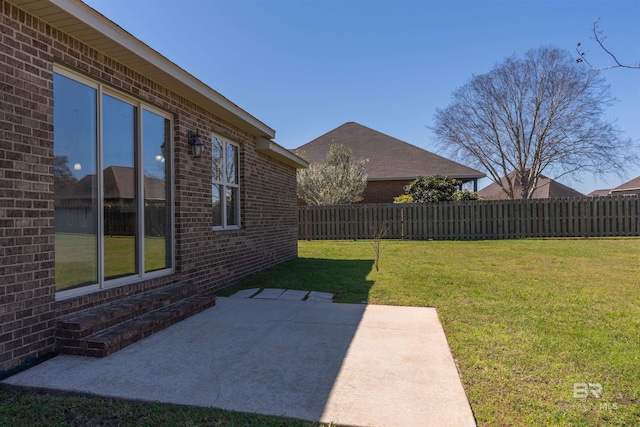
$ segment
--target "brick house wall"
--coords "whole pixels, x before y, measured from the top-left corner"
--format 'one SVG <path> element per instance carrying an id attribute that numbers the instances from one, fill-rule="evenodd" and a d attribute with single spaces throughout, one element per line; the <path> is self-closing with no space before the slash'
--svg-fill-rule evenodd
<path id="1" fill-rule="evenodd" d="M 413 181 L 408 180 L 404 181 L 388 180 L 383 181 L 368 181 L 364 194 L 364 199 L 358 203 L 362 204 L 381 203 L 393 203 L 395 197 L 404 194 L 404 187 Z"/>
<path id="2" fill-rule="evenodd" d="M 182 281 L 195 283 L 201 293 L 208 293 L 237 282 L 243 278 L 297 256 L 297 221 L 295 167 L 256 151 L 255 137 L 172 91 L 152 81 L 4 0 L 0 0 L 0 361 L 0 371 L 6 371 L 55 350 L 55 321 L 59 316 L 150 289 Z M 173 115 L 175 208 L 175 273 L 166 276 L 59 301 L 55 301 L 54 251 L 53 126 L 53 63 L 75 71 L 136 97 Z M 212 231 L 211 185 L 212 157 L 208 136 L 211 131 L 240 144 L 241 226 L 240 230 Z M 193 159 L 187 141 L 187 131 L 198 131 L 207 146 L 201 159 Z"/>
<path id="3" fill-rule="evenodd" d="M 52 58 L 45 41 L 48 36 L 29 20 L 28 16 L 4 2 L 0 2 L 0 271 L 0 371 L 21 363 L 29 357 L 38 357 L 53 350 L 54 341 L 55 308 L 53 206 L 53 191 Z"/>
<path id="4" fill-rule="evenodd" d="M 363 196 L 363 200 L 354 203 L 358 204 L 393 203 L 394 201 L 394 197 L 404 194 L 404 187 L 413 181 L 409 180 L 401 180 L 399 181 L 393 180 L 383 181 L 368 181 Z M 296 203 L 300 206 L 305 206 L 306 202 L 302 199 L 298 198 Z"/>

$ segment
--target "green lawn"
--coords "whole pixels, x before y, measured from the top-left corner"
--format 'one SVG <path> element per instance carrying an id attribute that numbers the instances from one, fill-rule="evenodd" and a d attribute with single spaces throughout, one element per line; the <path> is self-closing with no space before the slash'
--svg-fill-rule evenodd
<path id="1" fill-rule="evenodd" d="M 480 426 L 566 425 L 571 426 L 615 425 L 638 425 L 640 418 L 640 238 L 610 239 L 471 241 L 382 242 L 379 273 L 373 267 L 373 246 L 367 241 L 327 241 L 300 242 L 298 258 L 224 291 L 229 294 L 239 288 L 278 287 L 334 292 L 338 301 L 345 302 L 436 307 L 461 373 L 463 383 Z"/>
<path id="2" fill-rule="evenodd" d="M 176 426 L 205 427 L 317 427 L 319 424 L 275 417 L 225 411 L 213 408 L 204 408 L 167 404 L 129 401 L 107 398 L 59 394 L 44 394 L 10 390 L 0 390 L 0 427 L 61 427 L 65 426 L 100 427 L 109 426 L 127 427 L 131 426 L 140 427 Z"/>
<path id="3" fill-rule="evenodd" d="M 56 284 L 56 289 L 59 290 L 78 285 L 92 283 L 96 283 L 97 277 L 97 245 L 95 236 L 75 234 L 56 233 L 55 240 L 56 262 L 55 268 Z M 135 242 L 133 236 L 104 236 L 105 278 L 114 278 L 134 274 L 135 270 Z M 145 237 L 144 241 L 145 249 L 145 269 L 149 271 L 165 268 L 166 263 L 166 256 L 165 239 L 156 237 Z"/>
<path id="4" fill-rule="evenodd" d="M 379 273 L 373 266 L 373 247 L 368 241 L 300 242 L 298 258 L 254 277 L 219 294 L 228 295 L 240 288 L 276 287 L 334 292 L 338 302 L 346 302 L 436 307 L 442 322 L 476 418 L 480 426 L 626 426 L 637 425 L 640 418 L 640 238 L 610 239 L 470 241 L 382 242 Z M 292 420 L 226 412 L 213 409 L 189 408 L 147 403 L 123 402 L 99 398 L 75 398 L 0 391 L 0 425 L 132 425 L 313 426 Z M 603 388 L 598 399 L 591 393 L 599 391 L 598 383 Z"/>

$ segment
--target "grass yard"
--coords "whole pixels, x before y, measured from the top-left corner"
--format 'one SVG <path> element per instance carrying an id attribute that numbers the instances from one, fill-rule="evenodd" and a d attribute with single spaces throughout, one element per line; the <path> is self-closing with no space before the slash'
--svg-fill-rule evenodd
<path id="1" fill-rule="evenodd" d="M 98 397 L 32 393 L 22 391 L 0 390 L 0 427 L 8 427 L 93 426 L 98 427 L 115 426 L 155 427 L 159 426 L 222 427 L 318 427 L 318 424 L 274 417 L 225 411 L 213 408 L 204 408 L 165 404 L 138 402 Z"/>
<path id="2" fill-rule="evenodd" d="M 56 282 L 56 289 L 59 290 L 82 284 L 97 283 L 97 243 L 95 236 L 78 234 L 56 233 L 55 240 L 56 262 L 55 268 Z M 134 274 L 135 270 L 135 242 L 133 236 L 104 236 L 105 278 L 114 278 Z M 145 251 L 145 270 L 150 271 L 165 268 L 166 264 L 166 243 L 164 238 L 156 237 L 145 237 L 144 241 Z"/>
<path id="3" fill-rule="evenodd" d="M 343 302 L 436 307 L 442 322 L 476 418 L 480 426 L 512 426 L 555 425 L 578 426 L 610 425 L 627 426 L 640 424 L 640 238 L 616 239 L 516 240 L 492 241 L 382 241 L 379 273 L 373 267 L 373 246 L 368 241 L 302 241 L 299 245 L 299 258 L 250 279 L 224 292 L 228 295 L 239 288 L 276 287 L 334 292 L 338 302 Z"/>

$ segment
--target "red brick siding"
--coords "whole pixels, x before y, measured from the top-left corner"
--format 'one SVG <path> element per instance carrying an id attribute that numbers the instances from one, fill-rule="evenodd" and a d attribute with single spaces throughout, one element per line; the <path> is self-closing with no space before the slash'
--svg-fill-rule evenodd
<path id="1" fill-rule="evenodd" d="M 385 203 L 391 203 L 394 201 L 394 197 L 404 194 L 404 187 L 413 181 L 368 181 L 363 196 L 363 200 L 355 203 L 360 204 Z M 297 198 L 297 204 L 305 207 L 306 203 L 302 198 Z"/>
<path id="2" fill-rule="evenodd" d="M 53 186 L 52 79 L 51 57 L 45 34 L 40 34 L 32 28 L 27 16 L 5 3 L 0 3 L 0 14 L 0 370 L 5 370 L 32 357 L 39 357 L 53 350 L 54 342 L 54 283 Z"/>
<path id="3" fill-rule="evenodd" d="M 295 169 L 256 152 L 253 136 L 60 31 L 34 18 L 5 1 L 0 0 L 1 25 L 0 30 L 0 237 L 2 244 L 0 251 L 0 371 L 23 364 L 28 357 L 38 357 L 54 349 L 54 325 L 56 317 L 142 291 L 180 281 L 194 282 L 201 292 L 210 292 L 236 282 L 247 276 L 297 256 L 297 209 L 295 205 Z M 94 79 L 131 94 L 173 115 L 174 139 L 176 273 L 162 278 L 110 289 L 55 303 L 54 255 L 52 74 L 53 62 L 80 71 Z M 240 144 L 241 230 L 211 231 L 211 158 L 209 132 L 215 132 Z M 207 148 L 202 159 L 192 159 L 187 141 L 187 131 L 199 131 Z"/>
<path id="4" fill-rule="evenodd" d="M 391 203 L 394 201 L 394 197 L 404 194 L 404 187 L 412 181 L 368 181 L 364 194 L 364 199 L 358 203 L 362 204 L 369 203 Z"/>

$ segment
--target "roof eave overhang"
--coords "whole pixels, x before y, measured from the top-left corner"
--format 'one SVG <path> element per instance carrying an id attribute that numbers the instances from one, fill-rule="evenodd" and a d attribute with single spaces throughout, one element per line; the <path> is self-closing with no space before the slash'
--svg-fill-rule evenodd
<path id="1" fill-rule="evenodd" d="M 638 188 L 623 188 L 610 190 L 610 193 L 627 192 L 640 192 L 640 187 L 636 187 Z"/>
<path id="2" fill-rule="evenodd" d="M 417 175 L 416 176 L 402 177 L 386 177 L 382 178 L 376 177 L 368 177 L 368 181 L 412 181 L 416 179 Z M 457 179 L 463 180 L 480 179 L 487 176 L 484 174 L 478 174 L 474 175 L 447 175 L 447 177 Z M 428 176 L 427 174 L 422 176 Z"/>
<path id="3" fill-rule="evenodd" d="M 78 0 L 7 0 L 23 10 L 84 43 L 111 58 L 181 96 L 252 135 L 268 138 L 275 138 L 275 131 L 190 74 L 138 39 L 87 5 Z"/>
<path id="4" fill-rule="evenodd" d="M 297 169 L 303 169 L 308 167 L 309 163 L 289 150 L 286 149 L 273 141 L 261 137 L 256 139 L 256 150 Z"/>

